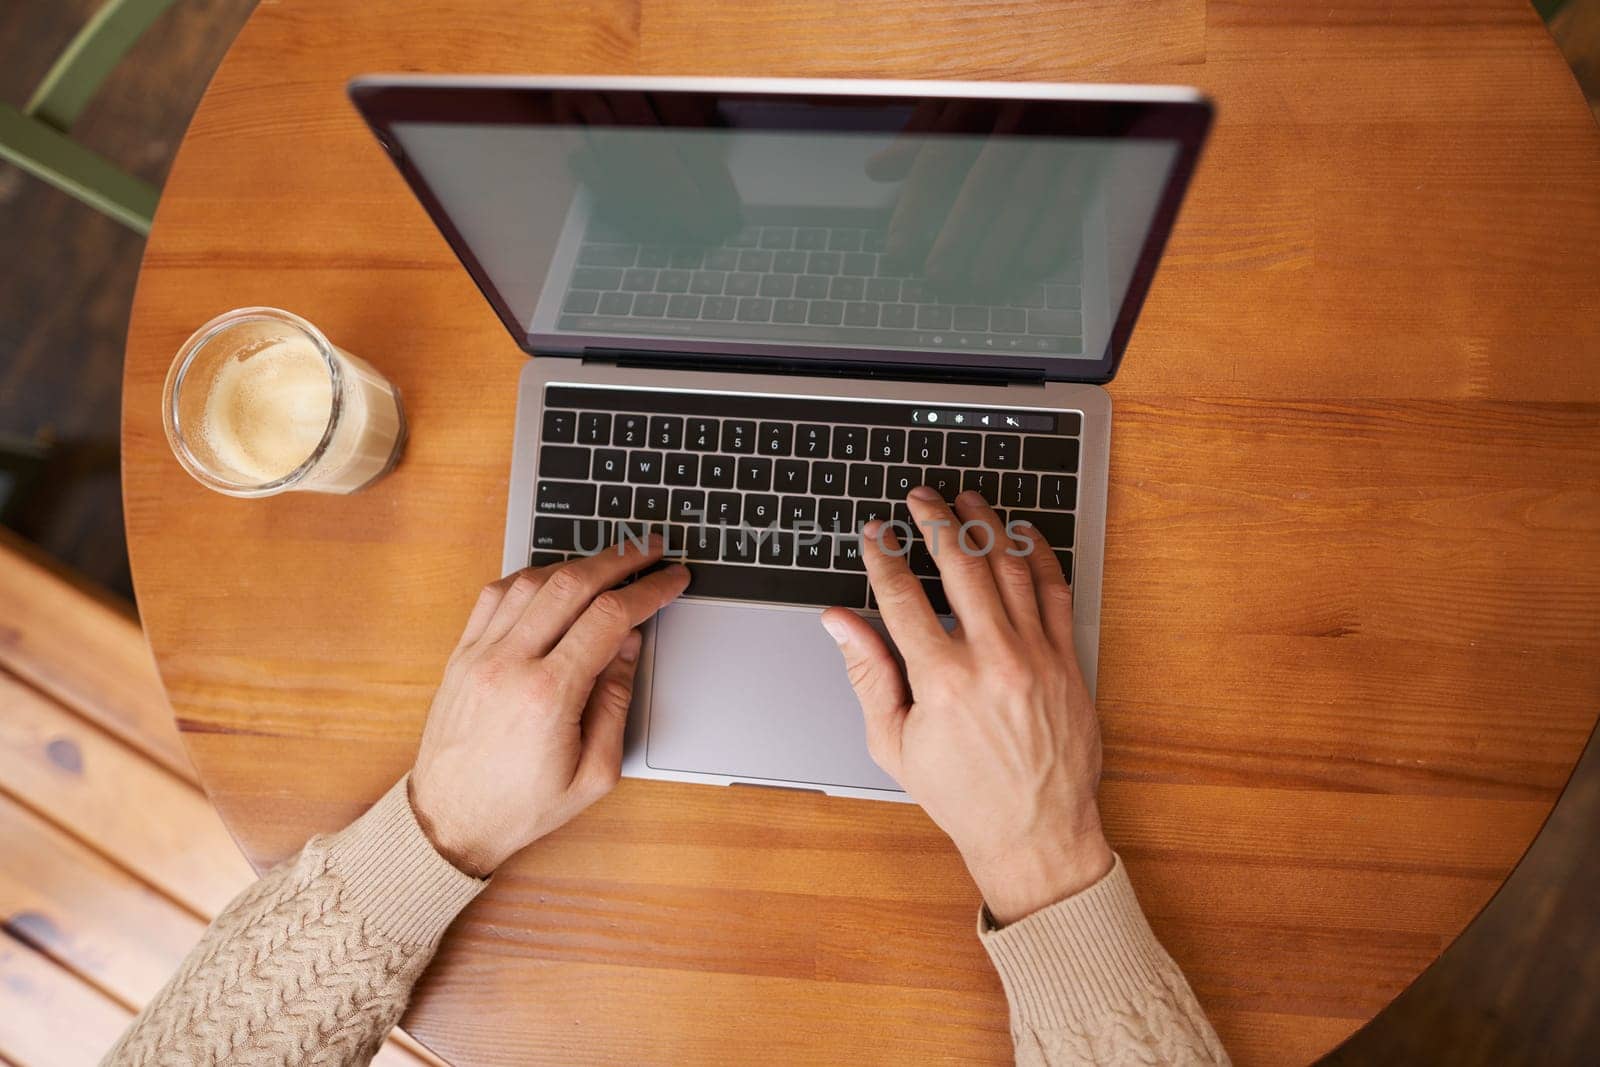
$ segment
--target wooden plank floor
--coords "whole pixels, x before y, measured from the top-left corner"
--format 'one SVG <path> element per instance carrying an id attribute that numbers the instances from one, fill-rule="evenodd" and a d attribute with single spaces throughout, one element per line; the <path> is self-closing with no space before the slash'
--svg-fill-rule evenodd
<path id="1" fill-rule="evenodd" d="M 20 1067 L 94 1064 L 183 959 L 217 911 L 255 878 L 202 793 L 184 757 L 142 635 L 127 610 L 72 585 L 43 566 L 15 537 L 0 530 L 0 1061 Z M 440 1062 L 402 1035 L 384 1049 L 377 1062 L 403 1067 Z"/>

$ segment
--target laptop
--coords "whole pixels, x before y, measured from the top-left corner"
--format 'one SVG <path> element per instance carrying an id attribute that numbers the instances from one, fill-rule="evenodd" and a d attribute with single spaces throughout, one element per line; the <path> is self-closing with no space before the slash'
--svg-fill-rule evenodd
<path id="1" fill-rule="evenodd" d="M 505 571 L 569 559 L 656 529 L 691 569 L 688 591 L 647 627 L 622 768 L 627 776 L 713 784 L 784 787 L 858 798 L 907 799 L 868 756 L 859 708 L 818 614 L 840 604 L 877 619 L 860 554 L 859 527 L 873 518 L 905 523 L 907 490 L 928 483 L 948 498 L 978 489 L 1006 519 L 1027 519 L 1049 539 L 1075 589 L 1076 652 L 1092 693 L 1096 673 L 1111 410 L 1104 386 L 1116 373 L 1211 122 L 1211 104 L 1195 90 L 1174 87 L 696 78 L 369 76 L 352 82 L 349 95 L 511 335 L 530 357 L 520 377 L 503 561 Z M 939 613 L 949 615 L 932 554 L 912 537 L 907 558 Z"/>

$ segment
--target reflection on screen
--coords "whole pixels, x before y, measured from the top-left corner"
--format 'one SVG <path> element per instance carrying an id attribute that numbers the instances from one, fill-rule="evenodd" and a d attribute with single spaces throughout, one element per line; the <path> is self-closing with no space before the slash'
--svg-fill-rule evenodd
<path id="1" fill-rule="evenodd" d="M 942 132 L 940 109 L 959 102 L 937 102 L 902 111 L 860 111 L 860 132 L 738 128 L 782 105 L 722 103 L 721 128 L 695 129 L 642 125 L 397 124 L 394 135 L 496 290 L 530 335 L 558 347 L 564 338 L 608 338 L 619 347 L 663 337 L 870 349 L 936 350 L 1101 359 L 1178 146 L 1175 141 L 1009 135 L 1001 130 Z"/>

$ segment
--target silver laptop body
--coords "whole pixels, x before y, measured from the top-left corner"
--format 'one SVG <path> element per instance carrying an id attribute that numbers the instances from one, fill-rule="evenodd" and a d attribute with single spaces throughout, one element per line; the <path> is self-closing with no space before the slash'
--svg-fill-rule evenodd
<path id="1" fill-rule="evenodd" d="M 867 755 L 859 707 L 817 616 L 833 594 L 875 620 L 846 528 L 825 526 L 821 550 L 787 524 L 828 512 L 889 517 L 908 480 L 982 488 L 1003 511 L 1047 520 L 1071 542 L 1055 543 L 1074 582 L 1077 655 L 1092 693 L 1096 676 L 1111 407 L 1102 384 L 1114 375 L 1210 123 L 1210 105 L 1193 90 L 1161 87 L 793 80 L 390 76 L 352 82 L 351 97 L 530 359 L 520 378 L 502 569 L 600 548 L 580 543 L 586 530 L 616 536 L 626 523 L 685 525 L 691 589 L 647 627 L 622 769 L 629 776 L 725 785 L 775 786 L 872 799 L 908 799 Z M 732 548 L 729 509 L 747 540 Z"/>

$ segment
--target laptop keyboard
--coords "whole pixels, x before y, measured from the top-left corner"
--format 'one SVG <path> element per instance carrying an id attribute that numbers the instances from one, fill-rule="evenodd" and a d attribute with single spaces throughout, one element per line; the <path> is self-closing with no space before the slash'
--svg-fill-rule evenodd
<path id="1" fill-rule="evenodd" d="M 588 231 L 562 302 L 561 329 L 584 332 L 681 333 L 704 337 L 734 336 L 816 341 L 821 333 L 834 340 L 889 347 L 940 347 L 1053 354 L 1081 352 L 1083 330 L 1081 277 L 1074 264 L 993 304 L 952 303 L 883 253 L 884 230 L 858 227 L 748 225 L 717 247 L 677 247 L 632 243 L 596 224 Z"/>
<path id="2" fill-rule="evenodd" d="M 1075 543 L 1081 416 L 1075 412 L 929 408 L 907 404 L 549 385 L 542 414 L 530 565 L 538 566 L 592 554 L 626 537 L 662 534 L 669 554 L 691 562 L 688 597 L 809 605 L 873 606 L 860 552 L 860 527 L 872 519 L 911 521 L 905 498 L 910 489 L 926 483 L 951 502 L 961 490 L 976 490 L 994 505 L 1003 522 L 1024 518 L 1045 535 L 1070 579 Z M 949 611 L 932 554 L 913 527 L 908 562 L 941 614 Z M 943 552 L 951 542 L 948 530 L 937 546 Z"/>

